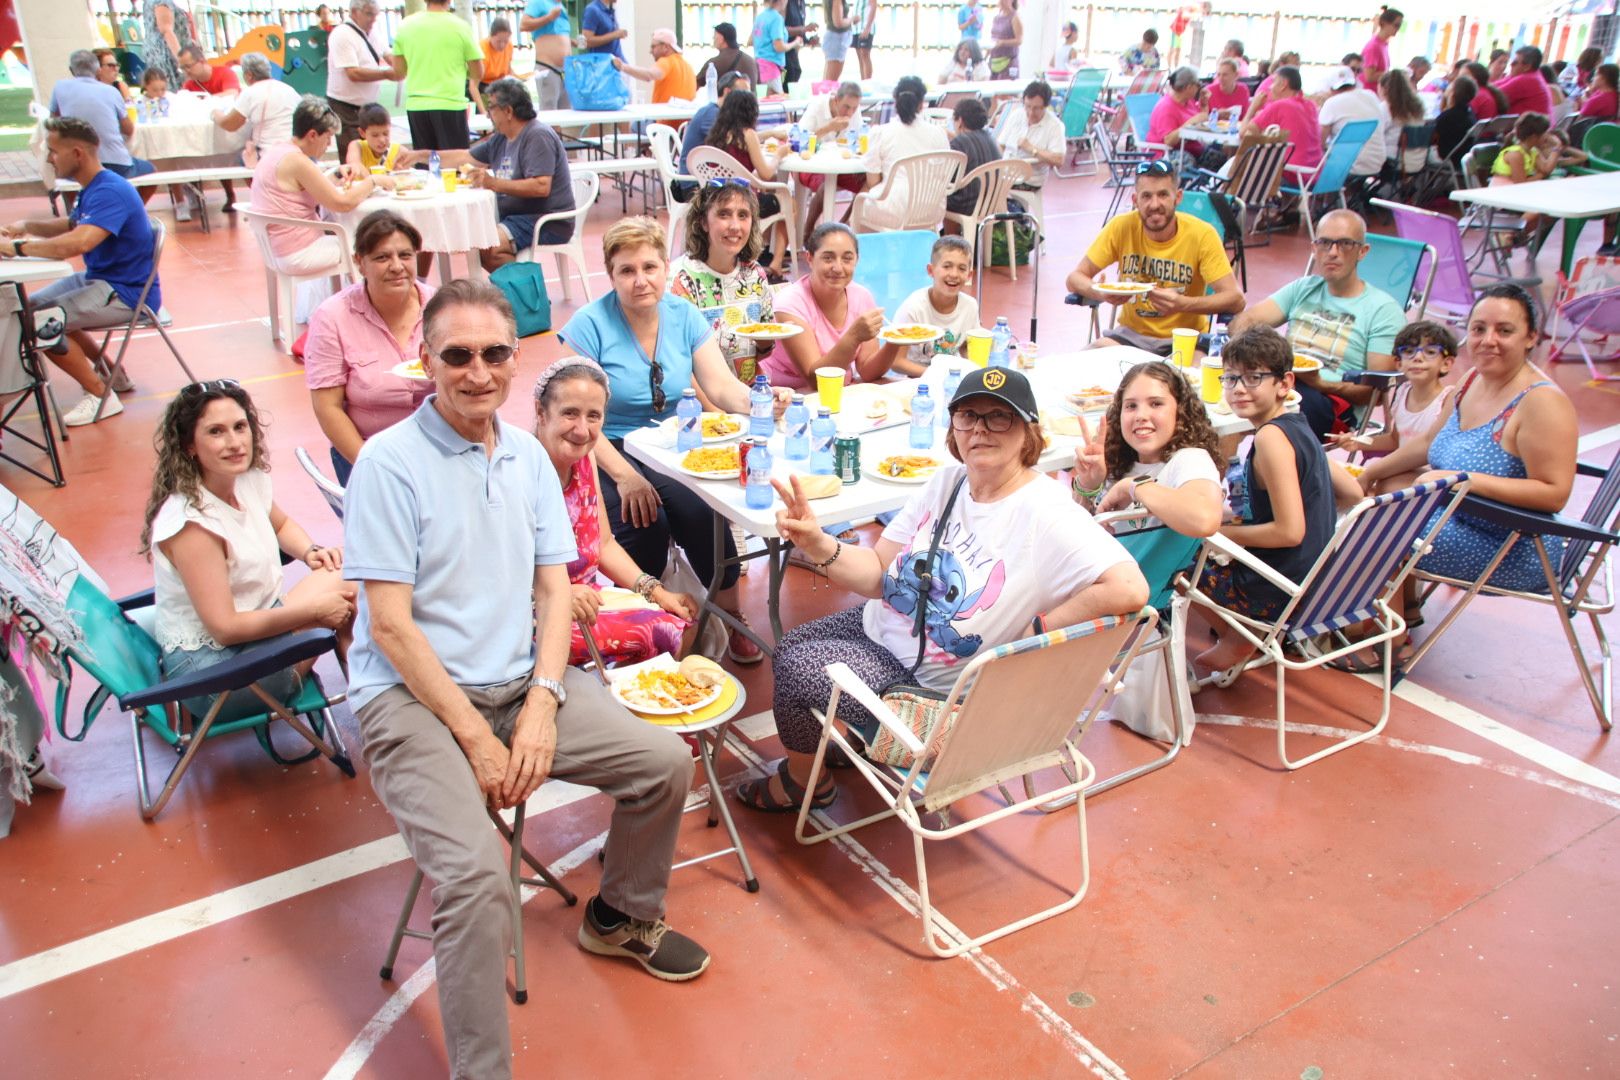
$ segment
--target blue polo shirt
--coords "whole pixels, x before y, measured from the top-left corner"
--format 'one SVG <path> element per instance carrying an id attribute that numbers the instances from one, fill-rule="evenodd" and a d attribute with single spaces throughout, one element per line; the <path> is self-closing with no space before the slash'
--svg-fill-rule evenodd
<path id="1" fill-rule="evenodd" d="M 688 122 L 683 140 L 681 159 L 678 166 L 682 173 L 688 173 L 687 158 L 694 147 L 706 145 L 707 138 L 718 115 L 719 107 L 718 103 L 711 102 L 702 106 Z"/>
<path id="2" fill-rule="evenodd" d="M 407 419 L 367 440 L 354 466 L 345 497 L 344 577 L 348 580 L 398 582 L 413 585 L 412 617 L 452 680 L 464 688 L 498 685 L 531 673 L 535 663 L 532 588 L 536 565 L 568 565 L 578 554 L 555 467 L 531 434 L 497 420 L 497 445 L 493 455 L 459 435 L 437 411 L 433 394 Z M 404 680 L 371 638 L 369 605 L 362 587 L 350 660 L 349 699 L 355 709 Z"/>
<path id="3" fill-rule="evenodd" d="M 136 189 L 125 178 L 102 168 L 83 190 L 70 215 L 71 225 L 88 224 L 106 230 L 110 235 L 83 256 L 87 275 L 90 279 L 105 281 L 125 304 L 133 308 L 153 267 L 153 235 L 145 208 Z M 160 281 L 155 278 L 146 303 L 156 312 L 162 305 Z"/>
<path id="4" fill-rule="evenodd" d="M 128 166 L 133 160 L 120 126 L 121 119 L 126 115 L 127 106 L 117 89 L 92 77 L 78 76 L 55 82 L 48 107 L 54 115 L 83 119 L 94 128 L 100 141 L 98 156 L 101 163 Z"/>
<path id="5" fill-rule="evenodd" d="M 583 30 L 599 35 L 610 33 L 618 29 L 615 10 L 602 3 L 601 0 L 592 0 L 582 14 L 581 22 Z M 622 39 L 616 39 L 609 44 L 589 48 L 588 52 L 612 54 L 623 60 Z"/>
<path id="6" fill-rule="evenodd" d="M 573 351 L 596 360 L 608 374 L 611 391 L 603 431 L 611 438 L 620 438 L 648 423 L 672 416 L 683 389 L 693 385 L 693 354 L 713 333 L 713 328 L 696 305 L 666 292 L 660 300 L 656 358 L 662 373 L 666 402 L 663 411 L 653 411 L 652 374 L 649 359 L 629 326 L 615 292 L 610 291 L 576 312 L 558 335 Z"/>

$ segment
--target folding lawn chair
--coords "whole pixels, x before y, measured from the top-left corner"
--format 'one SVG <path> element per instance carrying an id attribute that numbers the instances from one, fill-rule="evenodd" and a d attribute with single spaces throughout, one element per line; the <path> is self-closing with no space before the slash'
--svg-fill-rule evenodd
<path id="1" fill-rule="evenodd" d="M 1398 605 L 1392 606 L 1402 584 L 1467 489 L 1467 479 L 1446 478 L 1361 501 L 1346 514 L 1316 562 L 1299 583 L 1292 581 L 1218 533 L 1206 541 L 1190 579 L 1185 579 L 1188 598 L 1260 651 L 1260 656 L 1198 683 L 1229 685 L 1244 671 L 1268 664 L 1276 664 L 1277 750 L 1284 766 L 1293 770 L 1379 735 L 1388 721 L 1391 703 L 1393 645 L 1408 629 Z M 1376 646 L 1383 654 L 1382 707 L 1378 720 L 1369 730 L 1353 733 L 1297 760 L 1288 757 L 1286 705 L 1287 672 L 1311 669 Z M 1211 557 L 1236 560 L 1284 593 L 1288 601 L 1274 622 L 1254 618 L 1220 606 L 1201 588 L 1203 569 Z M 1346 627 L 1370 622 L 1373 632 L 1352 643 L 1342 634 Z M 1434 528 L 1425 528 L 1438 515 Z"/>
<path id="2" fill-rule="evenodd" d="M 1347 208 L 1346 187 L 1351 178 L 1351 169 L 1368 140 L 1378 132 L 1377 120 L 1348 121 L 1338 132 L 1314 169 L 1290 164 L 1287 169 L 1293 176 L 1292 180 L 1281 185 L 1281 194 L 1300 199 L 1300 212 L 1305 221 L 1308 234 L 1314 240 L 1314 219 L 1313 206 L 1315 200 L 1336 198 L 1340 208 Z"/>
<path id="3" fill-rule="evenodd" d="M 345 492 L 345 488 L 324 474 L 303 447 L 295 447 L 295 457 L 299 464 L 310 478 L 338 520 L 342 522 Z"/>
<path id="4" fill-rule="evenodd" d="M 1561 273 L 1548 334 L 1552 342 L 1548 358 L 1550 363 L 1575 362 L 1569 351 L 1574 345 L 1594 381 L 1620 381 L 1620 375 L 1599 373 L 1595 364 L 1620 359 L 1620 351 L 1614 348 L 1620 340 L 1620 258 L 1605 256 L 1586 256 L 1577 261 L 1567 279 Z M 1600 354 L 1594 357 L 1593 348 Z"/>
<path id="5" fill-rule="evenodd" d="M 965 664 L 945 701 L 927 715 L 932 722 L 916 733 L 841 661 L 827 666 L 833 685 L 806 791 L 814 792 L 830 745 L 837 745 L 853 763 L 855 773 L 865 779 L 888 805 L 880 812 L 847 824 L 833 825 L 824 816 L 810 832 L 811 799 L 803 800 L 794 833 L 801 844 L 819 843 L 893 816 L 912 833 L 925 942 L 938 957 L 956 956 L 1078 906 L 1089 888 L 1089 868 L 1084 799 L 1074 799 L 1079 833 L 1080 882 L 1071 896 L 1052 906 L 965 941 L 950 933 L 932 905 L 925 856 L 926 842 L 955 838 L 1051 801 L 1081 794 L 1095 778 L 1095 767 L 1076 749 L 1075 717 L 1084 711 L 1081 736 L 1111 693 L 1110 673 L 1122 649 L 1126 665 L 1137 651 L 1126 643 L 1158 617 L 1149 607 L 1134 615 L 1107 617 L 989 649 Z M 948 814 L 957 803 L 1006 781 L 1067 763 L 1074 776 L 1054 789 L 950 825 Z M 870 745 L 872 755 L 890 739 L 902 764 L 882 765 L 859 754 L 835 723 L 838 705 L 847 694 L 877 717 L 879 738 Z M 924 813 L 941 815 L 940 828 L 923 823 Z"/>
<path id="6" fill-rule="evenodd" d="M 1077 168 L 1071 172 L 1064 172 L 1061 167 L 1054 169 L 1055 175 L 1065 178 L 1094 175 L 1098 170 L 1098 147 L 1094 137 L 1094 120 L 1098 115 L 1097 106 L 1107 73 L 1101 68 L 1081 68 L 1072 75 L 1064 100 L 1061 113 L 1066 135 L 1064 165 L 1072 161 L 1078 166 L 1081 152 L 1090 153 L 1090 168 Z"/>

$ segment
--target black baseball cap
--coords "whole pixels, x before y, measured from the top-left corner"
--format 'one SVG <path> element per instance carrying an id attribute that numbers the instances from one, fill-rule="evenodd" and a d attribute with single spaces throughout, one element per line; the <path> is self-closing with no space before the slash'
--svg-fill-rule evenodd
<path id="1" fill-rule="evenodd" d="M 983 369 L 975 368 L 964 376 L 951 400 L 949 407 L 954 410 L 957 404 L 972 396 L 991 396 L 1011 406 L 1027 422 L 1038 422 L 1038 408 L 1028 379 L 1017 369 L 999 367 L 988 367 Z"/>

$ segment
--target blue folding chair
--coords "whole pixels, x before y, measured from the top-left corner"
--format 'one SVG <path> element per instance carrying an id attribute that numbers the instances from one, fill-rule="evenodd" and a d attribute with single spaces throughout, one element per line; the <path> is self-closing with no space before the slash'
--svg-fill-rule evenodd
<path id="1" fill-rule="evenodd" d="M 1206 541 L 1190 577 L 1184 580 L 1187 598 L 1252 645 L 1261 655 L 1198 683 L 1230 685 L 1244 670 L 1275 663 L 1278 755 L 1286 769 L 1296 769 L 1380 734 L 1389 718 L 1394 677 L 1392 658 L 1394 644 L 1408 629 L 1397 599 L 1402 585 L 1468 489 L 1465 475 L 1421 484 L 1357 503 L 1345 516 L 1314 565 L 1299 582 L 1292 581 L 1218 533 Z M 1307 670 L 1372 647 L 1380 647 L 1383 656 L 1382 713 L 1369 730 L 1348 734 L 1324 748 L 1296 760 L 1287 754 L 1286 673 Z M 1238 561 L 1282 592 L 1288 599 L 1275 621 L 1262 620 L 1222 607 L 1201 589 L 1203 570 L 1211 558 Z M 1371 632 L 1352 643 L 1342 631 L 1357 624 L 1371 624 Z"/>
<path id="2" fill-rule="evenodd" d="M 220 664 L 166 680 L 160 668 L 160 650 L 155 640 L 125 613 L 151 604 L 151 590 L 114 602 L 85 576 L 77 578 L 67 598 L 66 609 L 82 633 L 82 640 L 68 645 L 60 661 L 64 674 L 57 696 L 57 728 L 67 739 L 81 739 L 110 697 L 130 713 L 141 814 L 148 821 L 161 812 L 207 738 L 251 729 L 268 755 L 279 764 L 293 765 L 323 754 L 351 779 L 355 773 L 329 709 L 344 700 L 344 695 L 328 696 L 312 670 L 290 702 L 279 702 L 259 688 L 258 681 L 332 650 L 336 640 L 330 631 L 314 630 L 291 635 L 243 652 Z M 143 728 L 152 731 L 180 756 L 155 801 L 149 796 Z M 80 733 L 69 736 L 65 725 L 67 696 L 75 661 L 101 684 L 85 706 Z M 280 718 L 314 748 L 309 754 L 289 759 L 279 754 L 270 738 L 269 725 Z M 264 702 L 265 710 L 235 719 L 217 720 L 226 700 L 239 690 L 250 690 Z M 209 712 L 200 718 L 190 714 L 183 702 L 203 695 L 214 695 Z"/>
<path id="3" fill-rule="evenodd" d="M 1318 165 L 1313 169 L 1291 165 L 1286 168 L 1297 177 L 1296 182 L 1282 184 L 1282 194 L 1299 198 L 1301 202 L 1301 215 L 1305 220 L 1309 236 L 1314 240 L 1314 216 L 1311 211 L 1311 200 L 1321 197 L 1336 197 L 1340 207 L 1347 207 L 1345 188 L 1355 161 L 1366 143 L 1377 131 L 1378 121 L 1369 119 L 1348 122 L 1339 131 Z"/>
<path id="4" fill-rule="evenodd" d="M 1507 529 L 1509 535 L 1476 581 L 1464 581 L 1416 571 L 1417 579 L 1428 584 L 1422 594 L 1426 601 L 1440 583 L 1464 590 L 1464 595 L 1447 613 L 1406 663 L 1403 674 L 1411 671 L 1477 595 L 1512 597 L 1554 607 L 1591 703 L 1604 732 L 1612 726 L 1612 661 L 1609 644 L 1599 617 L 1613 611 L 1614 599 L 1610 553 L 1620 536 L 1620 460 L 1619 453 L 1607 468 L 1577 463 L 1579 475 L 1601 478 L 1601 483 L 1579 519 L 1522 509 L 1472 494 L 1462 501 L 1459 512 Z M 1488 581 L 1514 544 L 1526 537 L 1534 543 L 1548 584 L 1545 592 L 1516 591 L 1488 585 Z M 1586 614 L 1600 652 L 1600 675 L 1595 679 L 1577 634 L 1577 617 Z M 1547 549 L 1546 537 L 1565 539 L 1564 553 L 1555 567 Z"/>
<path id="5" fill-rule="evenodd" d="M 922 230 L 894 231 L 860 235 L 860 256 L 857 263 L 855 281 L 869 290 L 888 316 L 892 318 L 902 302 L 919 288 L 927 287 L 930 280 L 926 270 L 937 234 Z"/>
<path id="6" fill-rule="evenodd" d="M 1435 250 L 1432 245 L 1416 239 L 1368 233 L 1365 238 L 1369 249 L 1356 270 L 1361 280 L 1387 294 L 1416 319 L 1422 319 L 1436 272 Z M 1314 271 L 1314 252 L 1308 259 L 1304 274 L 1309 277 Z M 1374 204 L 1385 205 L 1382 200 L 1373 200 Z"/>
<path id="7" fill-rule="evenodd" d="M 1134 139 L 1139 150 L 1155 151 L 1159 154 L 1166 154 L 1170 148 L 1165 144 L 1150 142 L 1148 136 L 1151 126 L 1152 111 L 1160 99 L 1158 94 L 1147 93 L 1145 94 L 1130 94 L 1125 97 L 1124 104 Z"/>

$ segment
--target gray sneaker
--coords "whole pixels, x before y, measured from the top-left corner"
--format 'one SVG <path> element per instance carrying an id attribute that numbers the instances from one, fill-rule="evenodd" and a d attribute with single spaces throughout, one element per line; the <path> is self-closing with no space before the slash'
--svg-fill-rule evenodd
<path id="1" fill-rule="evenodd" d="M 693 940 L 672 929 L 661 919 L 654 921 L 629 919 L 611 927 L 601 925 L 595 918 L 594 900 L 587 903 L 578 936 L 580 947 L 596 955 L 633 958 L 650 974 L 659 979 L 672 982 L 688 981 L 701 975 L 710 964 L 710 955 Z"/>

